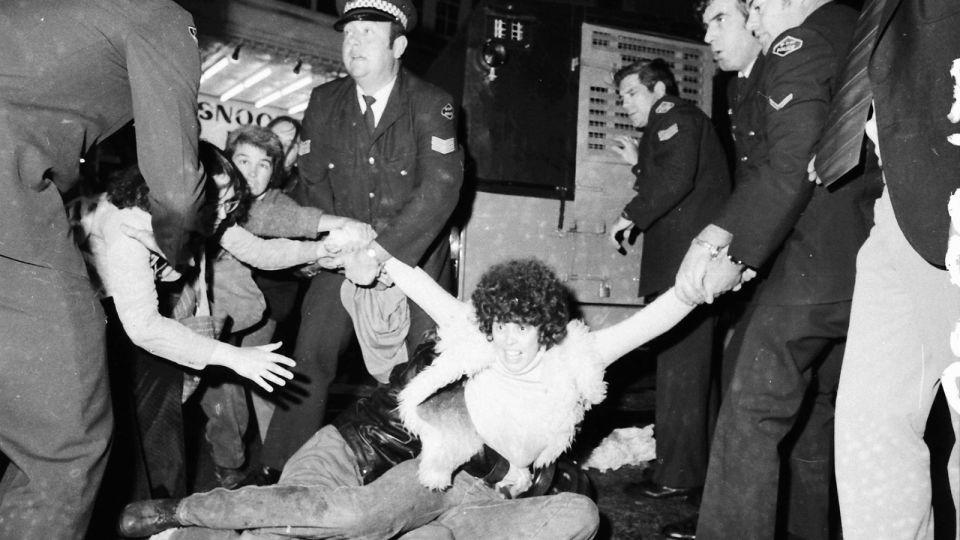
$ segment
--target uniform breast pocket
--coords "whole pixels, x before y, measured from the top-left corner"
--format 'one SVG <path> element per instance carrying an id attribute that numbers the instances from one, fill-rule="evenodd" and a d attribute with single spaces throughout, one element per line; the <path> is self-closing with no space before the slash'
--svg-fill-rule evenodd
<path id="1" fill-rule="evenodd" d="M 390 177 L 392 181 L 400 185 L 411 185 L 413 178 L 413 173 L 416 166 L 416 155 L 413 151 L 408 153 L 396 154 L 384 158 L 383 163 L 383 169 L 386 175 Z"/>
<path id="2" fill-rule="evenodd" d="M 327 144 L 321 144 L 319 145 L 314 143 L 309 153 L 300 156 L 300 165 L 302 180 L 308 184 L 313 185 L 330 178 L 333 173 L 342 169 L 343 160 L 338 158 L 337 151 L 333 145 Z"/>

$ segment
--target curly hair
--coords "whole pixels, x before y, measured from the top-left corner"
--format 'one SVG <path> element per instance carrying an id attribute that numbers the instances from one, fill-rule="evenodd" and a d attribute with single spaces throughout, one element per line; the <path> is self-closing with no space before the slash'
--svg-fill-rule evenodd
<path id="1" fill-rule="evenodd" d="M 282 144 L 278 136 L 270 129 L 253 124 L 249 124 L 240 127 L 229 133 L 225 147 L 225 154 L 232 159 L 239 145 L 246 144 L 261 149 L 271 161 L 272 171 L 267 187 L 274 188 L 278 187 L 283 177 L 283 168 L 285 156 Z"/>
<path id="2" fill-rule="evenodd" d="M 562 341 L 566 336 L 566 326 L 570 319 L 569 292 L 550 267 L 537 259 L 518 259 L 499 263 L 489 268 L 481 277 L 470 298 L 475 308 L 480 330 L 489 337 L 495 323 L 514 323 L 540 327 L 539 344 L 548 348 Z"/>

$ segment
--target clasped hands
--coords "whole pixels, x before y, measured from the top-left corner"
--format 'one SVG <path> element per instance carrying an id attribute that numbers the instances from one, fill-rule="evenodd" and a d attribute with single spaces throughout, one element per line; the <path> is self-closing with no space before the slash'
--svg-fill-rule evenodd
<path id="1" fill-rule="evenodd" d="M 338 269 L 342 268 L 347 279 L 359 286 L 369 285 L 377 279 L 380 273 L 380 263 L 377 257 L 369 253 L 375 244 L 376 233 L 370 225 L 351 219 L 346 219 L 339 227 L 330 231 L 321 244 L 325 254 L 317 259 L 316 265 L 322 268 L 333 269 Z"/>
<path id="2" fill-rule="evenodd" d="M 732 237 L 725 231 L 713 225 L 709 225 L 692 242 L 681 264 L 676 277 L 675 292 L 682 301 L 690 305 L 698 305 L 704 303 L 711 303 L 720 295 L 730 290 L 737 291 L 747 282 L 756 276 L 756 271 L 734 261 L 728 255 L 729 244 Z"/>

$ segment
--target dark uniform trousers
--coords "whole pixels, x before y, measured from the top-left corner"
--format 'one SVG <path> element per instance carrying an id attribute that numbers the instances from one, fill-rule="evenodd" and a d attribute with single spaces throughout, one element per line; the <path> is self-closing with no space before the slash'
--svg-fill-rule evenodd
<path id="1" fill-rule="evenodd" d="M 0 449 L 10 460 L 0 484 L 0 538 L 51 540 L 50 531 L 67 531 L 82 536 L 74 528 L 88 521 L 93 500 L 103 472 L 113 424 L 105 362 L 105 336 L 103 311 L 86 276 L 23 263 L 0 255 L 0 275 L 4 281 L 0 293 L 0 373 L 0 394 L 3 428 L 0 432 Z"/>
<path id="2" fill-rule="evenodd" d="M 449 246 L 444 227 L 458 199 L 462 175 L 462 156 L 455 142 L 456 124 L 450 96 L 401 69 L 381 119 L 372 133 L 368 130 L 359 106 L 355 82 L 348 78 L 335 80 L 314 89 L 304 122 L 303 139 L 309 151 L 300 158 L 301 179 L 291 196 L 301 204 L 369 223 L 378 233 L 377 242 L 392 255 L 410 265 L 417 265 L 443 285 L 449 283 Z M 344 278 L 339 274 L 324 271 L 312 278 L 304 296 L 294 356 L 296 379 L 288 385 L 270 423 L 261 456 L 262 464 L 281 470 L 287 459 L 322 426 L 328 400 L 329 386 L 336 374 L 340 354 L 350 345 L 354 332 L 351 319 L 341 303 L 340 288 Z M 425 331 L 434 325 L 420 308 L 411 303 L 408 349 L 412 351 Z"/>
<path id="3" fill-rule="evenodd" d="M 729 197 L 731 186 L 725 154 L 710 119 L 695 106 L 677 97 L 667 95 L 652 106 L 645 132 L 638 148 L 638 162 L 633 168 L 636 196 L 624 207 L 624 213 L 644 234 L 639 293 L 647 297 L 667 290 L 675 283 L 676 273 L 692 239 L 716 217 L 718 209 Z M 649 346 L 657 356 L 656 435 L 658 463 L 652 479 L 659 484 L 672 487 L 701 487 L 704 481 L 710 437 L 716 411 L 714 364 L 714 337 L 718 313 L 715 306 L 703 306 Z"/>
<path id="4" fill-rule="evenodd" d="M 752 305 L 747 309 L 724 354 L 725 361 L 735 361 L 732 378 L 724 395 L 712 445 L 711 459 L 700 514 L 698 537 L 764 539 L 776 528 L 778 494 L 782 488 L 789 502 L 781 526 L 803 538 L 828 538 L 831 494 L 834 405 L 849 316 L 850 301 L 836 303 L 792 306 Z M 788 457 L 788 464 L 783 466 L 785 477 L 781 483 L 781 457 Z"/>
<path id="5" fill-rule="evenodd" d="M 723 359 L 733 363 L 733 375 L 722 403 L 712 446 L 697 533 L 700 540 L 736 538 L 766 540 L 787 532 L 809 539 L 829 539 L 833 481 L 832 468 L 833 416 L 836 389 L 849 317 L 856 255 L 872 224 L 871 204 L 879 193 L 880 179 L 870 175 L 856 178 L 831 191 L 817 190 L 807 179 L 806 167 L 818 141 L 835 84 L 836 72 L 849 43 L 857 12 L 830 2 L 813 11 L 800 26 L 785 31 L 755 64 L 734 114 L 733 128 L 738 156 L 736 188 L 716 223 L 733 234 L 729 255 L 760 271 L 753 298 Z"/>
<path id="6" fill-rule="evenodd" d="M 11 460 L 0 482 L 0 539 L 59 540 L 84 537 L 111 441 L 112 419 L 106 362 L 104 312 L 89 282 L 78 250 L 70 234 L 62 197 L 78 183 L 80 158 L 94 145 L 136 117 L 140 166 L 150 188 L 154 235 L 172 265 L 182 264 L 187 234 L 197 230 L 196 213 L 202 192 L 196 161 L 196 99 L 200 65 L 192 17 L 175 3 L 164 0 L 34 0 L 3 2 L 0 17 L 0 191 L 0 391 L 0 451 Z"/>
<path id="7" fill-rule="evenodd" d="M 653 479 L 658 484 L 673 487 L 701 487 L 704 482 L 711 438 L 717 410 L 718 396 L 713 358 L 718 317 L 712 306 L 701 306 L 668 332 L 650 344 L 651 351 L 657 357 L 655 415 L 657 458 Z"/>

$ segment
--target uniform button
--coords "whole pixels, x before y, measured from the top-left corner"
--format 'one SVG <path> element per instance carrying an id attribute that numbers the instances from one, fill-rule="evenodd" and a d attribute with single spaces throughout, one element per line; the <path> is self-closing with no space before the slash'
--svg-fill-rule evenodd
<path id="1" fill-rule="evenodd" d="M 369 198 L 373 199 L 375 197 L 375 193 L 374 192 L 370 192 L 368 195 Z"/>
<path id="2" fill-rule="evenodd" d="M 332 162 L 328 164 L 328 169 L 334 169 L 335 167 L 334 162 L 333 164 Z"/>
<path id="3" fill-rule="evenodd" d="M 733 111 L 734 112 L 732 108 L 728 108 L 728 115 L 733 115 Z"/>
<path id="4" fill-rule="evenodd" d="M 756 135 L 756 132 L 754 131 L 749 131 L 748 134 L 748 136 L 752 137 Z"/>
<path id="5" fill-rule="evenodd" d="M 741 162 L 746 162 L 748 161 L 748 157 L 746 156 L 742 156 L 740 159 Z"/>
<path id="6" fill-rule="evenodd" d="M 401 170 L 400 173 L 401 176 L 406 176 L 408 174 L 406 170 Z"/>
<path id="7" fill-rule="evenodd" d="M 373 165 L 375 162 L 374 156 L 373 158 L 372 156 L 368 158 L 368 160 L 369 164 Z"/>

